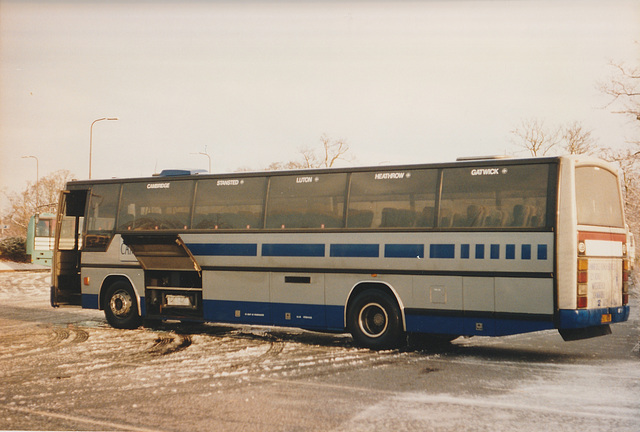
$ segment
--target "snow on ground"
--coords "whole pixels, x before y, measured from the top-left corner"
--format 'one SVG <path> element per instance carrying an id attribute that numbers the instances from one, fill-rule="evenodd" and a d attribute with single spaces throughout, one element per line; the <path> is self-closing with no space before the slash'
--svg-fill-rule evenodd
<path id="1" fill-rule="evenodd" d="M 52 268 L 36 264 L 26 263 L 21 263 L 12 261 L 4 260 L 0 260 L 0 272 L 7 271 L 46 271 L 50 272 Z"/>
<path id="2" fill-rule="evenodd" d="M 0 300 L 22 301 L 37 302 L 49 301 L 49 289 L 51 282 L 51 275 L 50 271 L 12 271 L 0 271 Z M 19 266 L 19 263 L 13 263 Z"/>
<path id="3" fill-rule="evenodd" d="M 246 387 L 277 383 L 319 389 L 340 389 L 361 399 L 374 398 L 370 403 L 354 404 L 359 408 L 334 431 L 404 430 L 437 431 L 526 431 L 555 430 L 636 432 L 640 430 L 640 355 L 611 359 L 603 357 L 591 360 L 587 355 L 572 357 L 570 349 L 554 351 L 547 346 L 527 345 L 529 340 L 545 345 L 554 332 L 535 335 L 519 335 L 502 338 L 474 338 L 456 341 L 458 349 L 448 353 L 376 352 L 353 348 L 342 335 L 317 335 L 294 329 L 274 329 L 246 326 L 202 325 L 191 329 L 173 326 L 158 329 L 116 330 L 107 325 L 101 312 L 76 309 L 53 309 L 48 306 L 50 278 L 49 272 L 0 272 L 0 306 L 17 305 L 14 316 L 7 306 L 3 310 L 8 320 L 15 316 L 15 323 L 5 328 L 0 340 L 0 373 L 5 389 L 0 405 L 21 407 L 28 403 L 43 410 L 63 410 L 76 405 L 98 406 L 108 389 L 125 394 L 145 391 L 149 396 L 181 392 L 185 388 L 197 387 L 200 397 L 217 397 Z M 418 367 L 427 375 L 420 376 L 428 386 L 407 385 L 407 389 L 398 389 L 388 382 Z M 346 377 L 362 375 L 380 380 L 373 383 L 343 381 Z M 633 296 L 633 316 L 631 324 L 638 335 L 637 296 Z M 518 344 L 530 347 L 520 350 L 513 348 Z M 99 390 L 94 396 L 87 388 Z M 506 345 L 507 354 L 499 356 Z"/>
<path id="4" fill-rule="evenodd" d="M 516 386 L 500 394 L 479 396 L 470 394 L 455 395 L 444 393 L 422 392 L 409 392 L 388 397 L 362 411 L 348 422 L 340 427 L 339 431 L 401 430 L 424 431 L 519 431 L 536 432 L 545 430 L 592 431 L 613 430 L 617 432 L 636 432 L 640 430 L 640 369 L 637 361 L 614 362 L 610 365 L 546 365 Z"/>

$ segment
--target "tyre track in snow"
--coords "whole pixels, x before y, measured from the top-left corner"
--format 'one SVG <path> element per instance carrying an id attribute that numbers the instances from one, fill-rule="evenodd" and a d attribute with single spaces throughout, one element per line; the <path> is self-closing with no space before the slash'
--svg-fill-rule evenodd
<path id="1" fill-rule="evenodd" d="M 0 339 L 0 360 L 7 359 L 15 359 L 20 357 L 44 354 L 50 351 L 60 348 L 66 344 L 77 344 L 85 342 L 89 337 L 89 333 L 83 329 L 74 326 L 62 327 L 43 325 L 39 330 L 15 333 L 4 333 Z"/>
<path id="2" fill-rule="evenodd" d="M 38 315 L 38 320 L 32 327 L 25 319 L 26 310 L 14 312 L 2 309 L 2 315 L 24 323 L 8 327 L 6 333 L 0 337 L 0 364 L 21 359 L 46 358 L 59 355 L 61 376 L 73 376 L 79 370 L 102 370 L 123 368 L 170 370 L 188 380 L 203 375 L 212 379 L 239 376 L 314 376 L 361 367 L 381 366 L 391 361 L 394 355 L 352 348 L 349 338 L 295 330 L 291 332 L 280 329 L 210 325 L 167 325 L 160 329 L 117 330 L 97 321 L 90 321 L 88 327 L 85 316 L 80 315 L 77 322 L 64 326 L 55 324 L 57 317 L 74 318 L 71 310 L 48 309 L 46 305 L 50 276 L 46 273 L 24 273 L 0 280 L 0 297 L 22 302 L 25 298 L 34 297 L 44 304 L 28 316 Z"/>
<path id="3" fill-rule="evenodd" d="M 174 360 L 189 367 L 176 370 L 169 361 L 154 362 L 153 366 L 159 374 L 161 370 L 169 370 L 186 381 L 203 377 L 215 382 L 216 387 L 225 387 L 255 377 L 272 377 L 276 378 L 289 377 L 303 378 L 314 377 L 361 368 L 381 367 L 394 362 L 404 354 L 396 351 L 380 352 L 354 348 L 348 343 L 338 344 L 328 335 L 294 331 L 290 333 L 284 333 L 279 329 L 274 331 L 238 329 L 220 333 L 214 329 L 214 335 L 203 329 L 191 333 L 192 344 L 188 349 L 177 354 Z"/>

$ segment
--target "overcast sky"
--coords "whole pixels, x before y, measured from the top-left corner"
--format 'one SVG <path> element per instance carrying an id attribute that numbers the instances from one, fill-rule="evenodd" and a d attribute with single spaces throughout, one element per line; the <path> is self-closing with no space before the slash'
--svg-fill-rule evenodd
<path id="1" fill-rule="evenodd" d="M 97 122 L 93 130 L 93 179 L 148 175 L 165 168 L 207 168 L 207 158 L 193 153 L 211 153 L 214 172 L 230 172 L 242 167 L 260 169 L 272 162 L 295 159 L 300 148 L 318 146 L 322 135 L 347 140 L 359 165 L 450 161 L 459 156 L 498 154 L 515 151 L 510 132 L 524 119 L 538 118 L 551 127 L 578 121 L 604 146 L 623 147 L 634 131 L 628 120 L 603 108 L 609 99 L 598 91 L 597 84 L 611 76 L 610 60 L 639 64 L 640 1 L 424 1 L 420 2 L 258 1 L 0 1 L 0 188 L 7 192 L 20 191 L 35 178 L 35 160 L 20 158 L 28 154 L 39 158 L 40 176 L 66 168 L 78 178 L 88 178 L 90 126 L 94 119 L 114 116 L 120 120 Z"/>

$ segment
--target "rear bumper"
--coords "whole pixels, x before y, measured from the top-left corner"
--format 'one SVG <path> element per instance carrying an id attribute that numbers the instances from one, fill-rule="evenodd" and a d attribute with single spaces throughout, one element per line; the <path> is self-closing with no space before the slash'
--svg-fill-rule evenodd
<path id="1" fill-rule="evenodd" d="M 630 307 L 628 305 L 619 307 L 579 310 L 559 310 L 559 322 L 558 329 L 573 329 L 599 326 L 607 324 L 627 321 L 629 317 Z M 611 320 L 606 319 L 607 315 L 610 315 Z M 603 320 L 604 315 L 605 319 Z"/>

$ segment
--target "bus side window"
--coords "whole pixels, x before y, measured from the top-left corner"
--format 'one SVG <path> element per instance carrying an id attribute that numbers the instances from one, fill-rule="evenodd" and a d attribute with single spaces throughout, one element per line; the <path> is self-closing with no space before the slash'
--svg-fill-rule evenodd
<path id="1" fill-rule="evenodd" d="M 367 227 L 378 228 L 433 228 L 435 219 L 435 201 L 438 170 L 414 170 L 395 172 L 354 172 L 351 177 L 349 206 L 347 228 L 363 228 Z"/>
<path id="2" fill-rule="evenodd" d="M 524 227 L 528 226 L 530 215 L 530 207 L 520 204 L 516 204 L 513 209 L 511 226 L 516 227 Z"/>
<path id="3" fill-rule="evenodd" d="M 489 213 L 486 218 L 484 222 L 484 227 L 502 227 L 506 223 L 507 217 L 505 212 L 497 208 L 493 208 Z"/>
<path id="4" fill-rule="evenodd" d="M 118 218 L 118 229 L 123 231 L 130 230 L 165 230 L 174 229 L 179 230 L 188 228 L 190 224 L 190 216 L 194 186 L 194 182 L 190 180 L 181 180 L 169 181 L 164 179 L 153 182 L 138 182 L 125 184 L 122 190 L 122 196 Z M 133 205 L 136 211 L 134 215 L 130 212 Z"/>
<path id="5" fill-rule="evenodd" d="M 120 192 L 120 184 L 106 184 L 104 185 L 94 185 L 90 193 L 87 220 L 87 231 L 85 239 L 85 249 L 94 250 L 105 250 L 113 236 L 113 231 L 115 227 L 116 214 Z"/>
<path id="6" fill-rule="evenodd" d="M 501 169 L 485 167 L 444 168 L 439 227 L 478 228 L 482 227 L 489 228 L 507 227 L 529 228 L 540 227 L 546 225 L 547 187 L 550 167 L 546 164 L 511 165 Z M 453 216 L 448 216 L 451 210 Z"/>
<path id="7" fill-rule="evenodd" d="M 273 229 L 299 229 L 308 228 L 313 229 L 336 228 L 343 228 L 346 184 L 347 176 L 343 173 L 331 173 L 308 176 L 301 175 L 273 176 L 270 181 L 266 220 L 266 227 Z"/>
<path id="8" fill-rule="evenodd" d="M 435 207 L 431 206 L 425 206 L 422 211 L 417 217 L 416 223 L 416 227 L 433 227 L 434 225 L 435 211 Z"/>
<path id="9" fill-rule="evenodd" d="M 194 212 L 193 229 L 257 229 L 262 228 L 263 211 L 266 186 L 266 177 L 250 177 L 242 179 L 207 179 L 198 181 Z"/>

